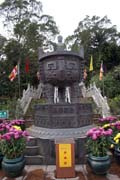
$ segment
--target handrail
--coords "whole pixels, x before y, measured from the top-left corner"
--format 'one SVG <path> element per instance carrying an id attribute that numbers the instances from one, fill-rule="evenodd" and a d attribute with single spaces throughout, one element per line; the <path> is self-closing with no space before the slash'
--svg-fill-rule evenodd
<path id="1" fill-rule="evenodd" d="M 34 89 L 32 85 L 31 87 L 29 83 L 28 86 L 26 90 L 24 88 L 23 93 L 21 100 L 20 98 L 19 101 L 23 110 L 23 114 L 25 114 L 26 113 L 28 108 L 30 104 L 32 99 L 40 99 L 42 93 L 43 85 L 42 83 L 39 84 L 37 90 L 35 87 Z"/>
<path id="2" fill-rule="evenodd" d="M 85 83 L 80 83 L 81 88 L 83 97 L 92 97 L 98 108 L 100 108 L 102 112 L 102 116 L 105 117 L 112 115 L 110 113 L 110 109 L 107 101 L 107 97 L 105 95 L 104 97 L 102 96 L 100 88 L 97 88 L 95 82 L 92 84 L 91 83 L 89 88 L 86 88 L 84 84 Z"/>

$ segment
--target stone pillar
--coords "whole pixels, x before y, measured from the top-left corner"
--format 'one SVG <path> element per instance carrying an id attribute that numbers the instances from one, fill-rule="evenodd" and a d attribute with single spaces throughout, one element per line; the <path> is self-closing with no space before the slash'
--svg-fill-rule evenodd
<path id="1" fill-rule="evenodd" d="M 45 84 L 44 90 L 45 98 L 47 103 L 52 103 L 53 105 L 54 101 L 54 88 L 52 84 Z"/>
<path id="2" fill-rule="evenodd" d="M 72 83 L 71 90 L 71 102 L 74 103 L 80 103 L 80 99 L 82 96 L 81 90 L 78 83 L 77 82 L 73 84 Z"/>

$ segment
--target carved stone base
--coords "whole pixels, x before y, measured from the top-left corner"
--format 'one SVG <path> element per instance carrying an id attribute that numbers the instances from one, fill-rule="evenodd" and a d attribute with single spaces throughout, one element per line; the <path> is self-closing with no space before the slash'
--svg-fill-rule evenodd
<path id="1" fill-rule="evenodd" d="M 34 125 L 39 127 L 55 129 L 56 128 L 74 128 L 83 127 L 92 124 L 93 115 L 92 110 L 91 104 L 83 103 L 85 104 L 80 103 L 76 103 L 72 104 L 65 103 L 63 104 L 48 104 L 40 105 L 42 104 L 35 105 L 34 114 Z"/>
<path id="2" fill-rule="evenodd" d="M 88 126 L 80 128 L 60 129 L 52 129 L 44 128 L 33 126 L 31 126 L 28 130 L 30 135 L 37 138 L 37 146 L 39 146 L 39 154 L 43 159 L 43 161 L 37 162 L 37 164 L 52 165 L 52 164 L 55 165 L 56 163 L 55 143 L 55 140 L 60 139 L 68 139 L 73 138 L 75 141 L 75 163 L 78 164 L 85 164 L 86 160 L 86 150 L 85 146 L 86 140 L 86 134 L 87 130 L 95 126 L 91 125 L 89 126 Z"/>

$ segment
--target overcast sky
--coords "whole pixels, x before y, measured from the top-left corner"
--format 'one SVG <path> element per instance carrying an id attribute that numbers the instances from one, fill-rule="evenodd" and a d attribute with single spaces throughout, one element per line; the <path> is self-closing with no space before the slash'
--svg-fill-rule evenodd
<path id="1" fill-rule="evenodd" d="M 117 26 L 118 31 L 120 31 L 120 0 L 77 0 L 41 0 L 41 1 L 43 5 L 43 13 L 46 14 L 53 16 L 55 21 L 56 21 L 58 28 L 59 26 L 60 33 L 64 38 L 69 35 L 73 34 L 73 31 L 76 29 L 79 22 L 80 21 L 84 19 L 86 15 L 89 15 L 91 18 L 94 14 L 95 15 L 102 17 L 106 15 L 111 20 L 112 24 Z M 2 25 L 0 25 L 0 32 L 3 32 Z M 0 0 L 0 4 L 2 1 L 4 0 Z"/>
<path id="2" fill-rule="evenodd" d="M 106 14 L 111 21 L 113 25 L 117 25 L 117 29 L 119 29 L 120 30 L 120 6 L 120 0 L 41 0 L 41 1 L 43 4 L 43 12 L 49 14 L 53 16 L 57 24 L 58 25 L 62 35 L 65 37 L 73 33 L 73 31 L 77 28 L 79 21 L 80 21 L 84 19 L 86 15 L 89 15 L 91 17 L 94 15 L 101 16 L 99 17 L 104 17 Z"/>

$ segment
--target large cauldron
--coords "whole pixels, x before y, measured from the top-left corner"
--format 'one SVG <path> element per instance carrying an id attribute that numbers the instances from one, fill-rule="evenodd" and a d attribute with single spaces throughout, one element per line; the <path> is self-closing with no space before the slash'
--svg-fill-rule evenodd
<path id="1" fill-rule="evenodd" d="M 40 66 L 39 70 L 40 74 L 40 81 L 44 84 L 43 95 L 46 102 L 43 104 L 39 104 L 35 105 L 34 112 L 34 125 L 31 131 L 31 135 L 40 139 L 38 144 L 42 150 L 41 155 L 44 155 L 44 152 L 46 152 L 45 157 L 48 163 L 55 162 L 55 147 L 54 143 L 56 139 L 60 139 L 73 138 L 75 139 L 75 150 L 76 162 L 85 153 L 84 144 L 85 133 L 92 123 L 92 108 L 91 104 L 87 103 L 83 103 L 84 99 L 82 95 L 81 88 L 79 85 L 83 78 L 84 64 L 84 60 L 79 54 L 59 48 L 57 51 L 46 53 L 46 54 L 39 50 L 39 62 Z M 47 148 L 47 153 L 46 151 Z"/>
<path id="2" fill-rule="evenodd" d="M 42 56 L 39 60 L 40 64 L 40 68 L 41 80 L 45 83 L 49 83 L 55 86 L 61 86 L 63 87 L 68 86 L 75 82 L 80 82 L 82 79 L 84 64 L 83 64 L 84 62 L 82 58 L 77 54 L 71 52 L 65 51 L 61 51 L 63 52 L 53 52 Z"/>

